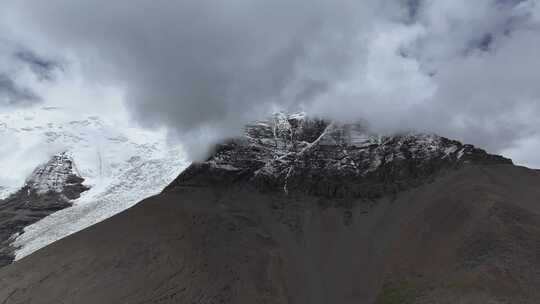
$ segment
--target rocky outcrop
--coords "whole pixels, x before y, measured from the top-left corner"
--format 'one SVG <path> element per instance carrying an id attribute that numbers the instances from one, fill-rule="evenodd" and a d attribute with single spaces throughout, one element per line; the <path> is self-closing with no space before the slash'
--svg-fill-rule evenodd
<path id="1" fill-rule="evenodd" d="M 244 137 L 231 140 L 217 146 L 214 154 L 206 162 L 194 164 L 183 173 L 168 189 L 183 185 L 199 185 L 247 182 L 262 191 L 300 192 L 312 195 L 341 198 L 348 197 L 362 198 L 370 200 L 417 186 L 431 179 L 437 172 L 459 168 L 465 164 L 512 164 L 512 161 L 501 156 L 492 155 L 481 149 L 432 134 L 407 133 L 387 135 L 374 134 L 361 124 L 342 124 L 321 119 L 307 117 L 303 114 L 289 114 L 279 113 L 269 120 L 257 122 L 246 127 Z"/>
<path id="2" fill-rule="evenodd" d="M 10 245 L 16 235 L 22 232 L 25 227 L 41 219 L 54 212 L 72 206 L 71 200 L 79 198 L 81 193 L 89 189 L 82 184 L 84 180 L 79 174 L 72 158 L 66 153 L 61 153 L 54 156 L 47 163 L 36 168 L 21 189 L 4 200 L 0 200 L 0 267 L 8 264 L 12 262 L 14 258 L 13 254 L 15 249 Z"/>

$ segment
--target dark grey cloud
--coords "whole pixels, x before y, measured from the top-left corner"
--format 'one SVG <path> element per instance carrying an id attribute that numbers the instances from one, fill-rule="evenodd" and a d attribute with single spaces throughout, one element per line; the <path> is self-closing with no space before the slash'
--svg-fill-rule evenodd
<path id="1" fill-rule="evenodd" d="M 95 77 L 102 81 L 111 81 L 127 87 L 127 97 L 135 116 L 143 123 L 151 125 L 164 124 L 185 135 L 187 131 L 216 129 L 225 133 L 235 133 L 244 121 L 267 114 L 275 104 L 286 106 L 304 101 L 326 90 L 332 85 L 329 79 L 338 79 L 358 49 L 351 46 L 357 35 L 357 28 L 371 28 L 370 20 L 384 9 L 383 5 L 371 1 L 361 5 L 349 0 L 327 1 L 323 0 L 303 1 L 182 1 L 178 2 L 162 1 L 55 1 L 44 3 L 24 1 L 12 3 L 4 17 L 15 24 L 22 20 L 27 20 L 27 33 L 38 33 L 35 37 L 65 50 L 72 51 L 92 69 L 97 70 Z"/>
<path id="2" fill-rule="evenodd" d="M 14 81 L 9 76 L 0 74 L 0 106 L 22 106 L 34 103 L 40 100 L 38 96 L 29 89 L 20 86 Z"/>
<path id="3" fill-rule="evenodd" d="M 60 70 L 60 65 L 53 61 L 49 60 L 37 55 L 32 51 L 24 47 L 13 41 L 4 28 L 0 27 L 0 106 L 5 107 L 12 107 L 30 106 L 42 100 L 38 93 L 33 89 L 35 82 L 49 82 L 54 81 L 55 71 Z"/>
<path id="4" fill-rule="evenodd" d="M 2 24 L 10 28 L 24 45 L 61 54 L 81 65 L 88 81 L 105 83 L 125 89 L 127 102 L 135 119 L 148 126 L 166 126 L 196 151 L 199 143 L 234 134 L 244 122 L 266 115 L 274 108 L 304 109 L 308 111 L 341 119 L 367 119 L 375 129 L 386 130 L 417 129 L 437 132 L 483 146 L 495 152 L 514 148 L 525 140 L 537 139 L 540 91 L 535 83 L 540 76 L 540 67 L 535 55 L 540 48 L 540 5 L 538 0 L 464 0 L 442 1 L 405 0 L 319 0 L 147 1 L 143 0 L 95 1 L 54 0 L 43 2 L 25 0 L 13 1 L 3 0 Z"/>
<path id="5" fill-rule="evenodd" d="M 17 50 L 13 53 L 14 60 L 20 61 L 24 65 L 28 66 L 37 77 L 42 80 L 47 81 L 52 81 L 54 77 L 55 70 L 60 69 L 61 65 L 55 61 L 38 56 L 35 52 L 27 49 L 22 48 Z"/>
<path id="6" fill-rule="evenodd" d="M 408 13 L 409 22 L 414 22 L 416 19 L 423 3 L 423 0 L 406 0 L 406 2 Z"/>

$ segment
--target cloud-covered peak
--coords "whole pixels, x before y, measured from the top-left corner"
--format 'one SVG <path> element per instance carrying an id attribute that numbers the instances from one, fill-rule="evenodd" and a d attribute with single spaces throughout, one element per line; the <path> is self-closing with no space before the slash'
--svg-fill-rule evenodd
<path id="1" fill-rule="evenodd" d="M 121 90 L 126 104 L 133 118 L 146 126 L 165 126 L 192 149 L 192 155 L 201 155 L 209 141 L 237 134 L 245 122 L 261 118 L 276 109 L 301 110 L 342 120 L 366 119 L 375 129 L 390 130 L 414 129 L 439 133 L 485 147 L 494 152 L 512 148 L 525 139 L 537 141 L 540 90 L 535 82 L 540 76 L 540 63 L 536 58 L 540 43 L 540 3 L 536 0 L 467 0 L 445 1 L 412 0 L 356 1 L 338 0 L 214 1 L 206 0 L 173 2 L 157 1 L 83 1 L 56 0 L 40 3 L 23 0 L 5 3 L 1 16 L 4 24 L 22 44 L 33 50 L 68 58 L 70 63 L 82 67 L 76 71 L 87 83 L 111 86 Z"/>

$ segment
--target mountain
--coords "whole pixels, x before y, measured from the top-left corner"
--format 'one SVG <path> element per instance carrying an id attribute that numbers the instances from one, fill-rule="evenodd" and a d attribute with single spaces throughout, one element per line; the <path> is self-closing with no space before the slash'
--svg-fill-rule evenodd
<path id="1" fill-rule="evenodd" d="M 540 172 L 513 165 L 509 159 L 440 136 L 411 133 L 383 136 L 372 134 L 361 125 L 332 123 L 299 115 L 280 114 L 268 121 L 259 122 L 246 127 L 246 137 L 231 140 L 218 146 L 207 161 L 191 165 L 160 194 L 146 199 L 133 207 L 102 222 L 52 244 L 0 270 L 0 300 L 7 303 L 258 303 L 538 303 L 540 278 Z"/>
<path id="2" fill-rule="evenodd" d="M 79 198 L 81 194 L 90 189 L 82 184 L 84 180 L 80 175 L 71 157 L 67 153 L 62 153 L 57 155 L 53 156 L 51 160 L 35 169 L 21 189 L 4 200 L 0 200 L 0 266 L 5 266 L 13 261 L 15 249 L 11 244 L 14 238 L 23 231 L 24 227 L 28 226 L 55 212 L 71 206 L 73 200 Z"/>
<path id="3" fill-rule="evenodd" d="M 29 198 L 19 195 L 26 192 L 27 181 L 39 180 L 30 176 L 35 168 L 57 157 L 70 160 L 78 177 L 83 178 L 82 184 L 87 190 L 78 197 L 67 195 L 68 200 L 57 200 L 58 208 L 51 208 L 49 213 L 41 212 L 40 221 L 26 221 L 22 224 L 4 231 L 8 234 L 17 230 L 16 235 L 10 235 L 2 247 L 9 248 L 9 256 L 15 253 L 15 258 L 19 259 L 51 243 L 103 220 L 132 206 L 144 198 L 158 193 L 173 180 L 187 165 L 181 146 L 168 143 L 164 132 L 145 130 L 97 116 L 75 115 L 76 111 L 52 107 L 35 107 L 0 113 L 0 141 L 11 144 L 0 146 L 0 185 L 3 190 L 0 194 L 0 199 L 10 197 L 10 206 L 6 212 L 12 214 L 12 208 L 19 210 L 28 200 L 31 204 L 40 204 L 43 199 L 43 191 Z M 53 179 L 49 182 L 62 188 L 71 181 L 64 179 Z M 45 178 L 34 184 L 47 186 Z M 54 199 L 45 199 L 50 203 Z M 20 231 L 22 225 L 24 230 Z"/>
<path id="4" fill-rule="evenodd" d="M 466 163 L 485 164 L 512 164 L 512 161 L 503 157 L 489 154 L 483 150 L 432 134 L 421 134 L 409 133 L 388 135 L 384 136 L 371 133 L 360 124 L 338 124 L 319 119 L 307 119 L 303 113 L 289 115 L 281 113 L 274 116 L 272 120 L 259 122 L 246 127 L 246 137 L 232 140 L 218 146 L 215 154 L 206 162 L 192 166 L 168 188 L 174 188 L 177 183 L 183 184 L 187 178 L 192 183 L 198 179 L 216 178 L 217 183 L 221 183 L 225 180 L 235 181 L 242 180 L 255 186 L 260 190 L 283 190 L 286 194 L 291 190 L 324 197 L 358 197 L 366 199 L 374 199 L 409 188 L 423 183 L 439 171 L 459 167 Z"/>

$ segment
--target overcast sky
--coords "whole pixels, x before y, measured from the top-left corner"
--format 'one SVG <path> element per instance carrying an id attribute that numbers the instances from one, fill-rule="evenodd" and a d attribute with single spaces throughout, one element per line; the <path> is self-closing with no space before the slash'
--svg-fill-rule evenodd
<path id="1" fill-rule="evenodd" d="M 387 132 L 413 129 L 437 133 L 513 157 L 516 162 L 540 168 L 540 84 L 540 0 L 532 0 L 189 0 L 177 1 L 155 0 L 54 0 L 42 1 L 20 0 L 0 0 L 0 108 L 28 106 L 57 100 L 75 105 L 81 111 L 101 110 L 104 115 L 116 115 L 105 106 L 120 99 L 134 121 L 145 127 L 167 127 L 173 136 L 186 144 L 193 156 L 202 155 L 209 142 L 236 134 L 244 123 L 264 116 L 276 109 L 301 110 L 339 120 L 366 119 L 374 129 Z M 74 94 L 74 81 L 78 88 Z"/>

